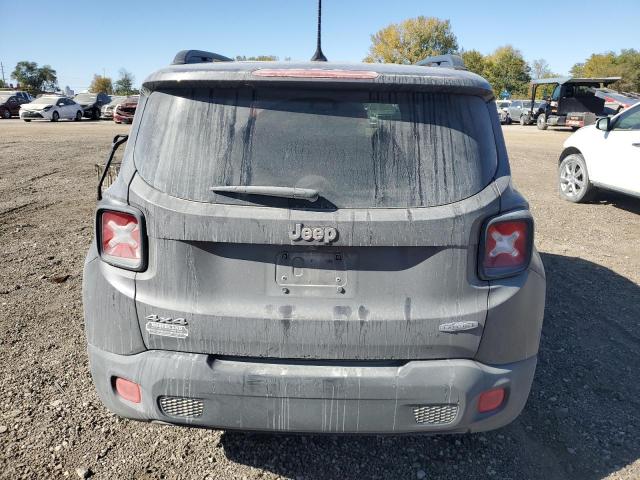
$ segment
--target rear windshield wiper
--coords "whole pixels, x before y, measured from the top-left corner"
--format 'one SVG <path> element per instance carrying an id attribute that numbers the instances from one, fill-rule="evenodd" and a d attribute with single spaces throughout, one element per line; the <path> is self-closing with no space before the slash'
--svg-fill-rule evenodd
<path id="1" fill-rule="evenodd" d="M 314 202 L 318 199 L 319 193 L 317 190 L 304 188 L 292 187 L 266 186 L 244 186 L 236 185 L 234 186 L 218 186 L 210 187 L 211 191 L 219 193 L 228 193 L 270 196 L 305 200 L 310 202 Z"/>

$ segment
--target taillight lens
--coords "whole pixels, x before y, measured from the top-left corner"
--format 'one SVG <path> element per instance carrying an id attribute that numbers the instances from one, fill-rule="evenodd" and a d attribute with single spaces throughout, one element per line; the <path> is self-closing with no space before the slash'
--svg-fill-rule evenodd
<path id="1" fill-rule="evenodd" d="M 99 210 L 98 215 L 98 241 L 99 251 L 102 259 L 111 264 L 119 267 L 138 271 L 144 268 L 144 238 L 142 217 L 128 212 L 108 210 Z"/>
<path id="2" fill-rule="evenodd" d="M 481 243 L 480 262 L 480 271 L 481 277 L 488 279 L 512 276 L 525 270 L 530 262 L 533 244 L 533 222 L 529 214 L 512 213 L 490 220 L 485 227 Z M 517 217 L 522 214 L 522 218 Z"/>

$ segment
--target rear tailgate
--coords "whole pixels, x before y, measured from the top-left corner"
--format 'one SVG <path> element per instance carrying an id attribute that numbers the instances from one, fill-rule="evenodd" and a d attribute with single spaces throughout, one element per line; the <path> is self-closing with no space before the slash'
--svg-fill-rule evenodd
<path id="1" fill-rule="evenodd" d="M 335 359 L 413 359 L 473 357 L 478 347 L 486 314 L 488 287 L 475 278 L 476 253 L 481 219 L 498 212 L 499 202 L 491 185 L 475 197 L 447 206 L 417 209 L 384 209 L 314 212 L 195 203 L 157 192 L 137 177 L 131 185 L 130 202 L 146 215 L 150 249 L 149 271 L 136 275 L 136 304 L 141 329 L 147 348 L 216 354 L 261 357 Z M 298 224 L 336 228 L 339 237 L 331 244 L 292 241 L 288 233 Z M 440 331 L 452 322 L 468 322 L 466 331 L 453 332 Z M 175 323 L 170 334 L 157 323 Z"/>
<path id="2" fill-rule="evenodd" d="M 137 173 L 130 186 L 129 203 L 142 211 L 146 219 L 149 250 L 149 270 L 136 275 L 136 302 L 141 331 L 148 348 L 255 357 L 334 359 L 400 359 L 472 357 L 478 348 L 487 309 L 487 286 L 476 278 L 476 257 L 481 221 L 499 211 L 499 199 L 492 182 L 498 159 L 488 104 L 481 97 L 437 92 L 380 91 L 371 86 L 345 91 L 328 87 L 223 87 L 213 86 L 155 91 L 141 99 L 139 122 L 132 132 Z M 320 192 L 317 201 L 216 193 L 212 186 L 266 186 L 303 188 Z"/>

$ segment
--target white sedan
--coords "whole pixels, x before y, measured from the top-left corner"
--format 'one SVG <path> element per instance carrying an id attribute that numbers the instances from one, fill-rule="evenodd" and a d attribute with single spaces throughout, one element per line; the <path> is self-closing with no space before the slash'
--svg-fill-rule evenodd
<path id="1" fill-rule="evenodd" d="M 71 119 L 75 121 L 81 120 L 83 115 L 83 111 L 82 107 L 71 99 L 62 96 L 52 95 L 44 95 L 26 104 L 21 105 L 19 116 L 26 122 L 33 120 L 47 120 L 55 122 L 61 119 Z"/>
<path id="2" fill-rule="evenodd" d="M 574 202 L 584 202 L 592 198 L 597 188 L 612 190 L 638 197 L 640 197 L 640 103 L 612 117 L 601 118 L 593 125 L 581 128 L 565 141 L 564 148 L 559 160 L 558 174 L 560 193 L 564 199 Z"/>

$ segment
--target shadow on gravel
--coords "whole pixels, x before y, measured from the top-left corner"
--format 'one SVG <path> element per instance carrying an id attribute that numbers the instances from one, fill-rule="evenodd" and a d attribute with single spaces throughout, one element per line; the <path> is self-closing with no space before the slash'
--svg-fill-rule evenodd
<path id="1" fill-rule="evenodd" d="M 581 259 L 543 253 L 548 283 L 547 307 L 537 370 L 530 398 L 521 416 L 512 424 L 498 431 L 468 435 L 446 436 L 390 436 L 352 437 L 297 435 L 267 435 L 224 432 L 221 441 L 228 459 L 295 479 L 412 478 L 441 479 L 445 478 L 556 479 L 597 480 L 624 467 L 640 458 L 640 387 L 636 368 L 640 359 L 640 286 L 604 267 Z M 635 478 L 636 470 L 624 478 Z"/>
<path id="2" fill-rule="evenodd" d="M 640 199 L 615 192 L 607 191 L 599 191 L 592 203 L 604 205 L 611 205 L 615 207 L 635 214 L 640 215 Z"/>

